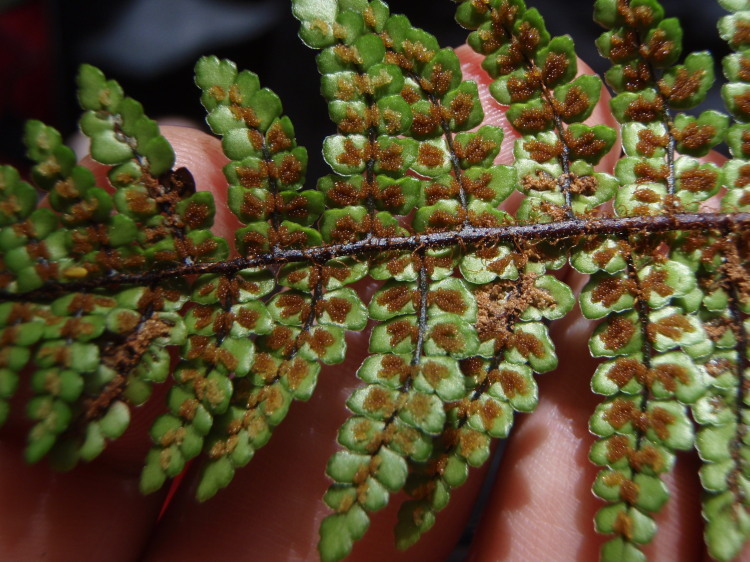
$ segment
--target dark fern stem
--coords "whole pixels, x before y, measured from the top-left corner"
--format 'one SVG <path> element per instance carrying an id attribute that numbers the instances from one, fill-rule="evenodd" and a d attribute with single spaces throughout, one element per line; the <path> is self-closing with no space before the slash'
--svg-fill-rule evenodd
<path id="1" fill-rule="evenodd" d="M 160 280 L 198 274 L 216 274 L 229 275 L 250 268 L 281 265 L 289 263 L 323 262 L 342 256 L 365 256 L 382 252 L 400 250 L 413 251 L 419 248 L 447 248 L 456 245 L 490 245 L 517 240 L 564 240 L 596 235 L 622 235 L 645 232 L 658 233 L 682 231 L 721 231 L 727 229 L 741 229 L 750 223 L 750 213 L 704 214 L 679 213 L 673 216 L 631 217 L 604 217 L 584 220 L 580 219 L 539 224 L 498 226 L 481 228 L 470 226 L 460 230 L 384 238 L 375 236 L 355 242 L 297 249 L 279 248 L 272 252 L 245 258 L 235 258 L 219 262 L 180 266 L 142 273 L 116 274 L 98 280 L 55 283 L 48 283 L 44 286 L 25 293 L 3 293 L 1 299 L 6 301 L 39 300 L 43 302 L 53 300 L 61 295 L 103 287 L 158 284 Z"/>

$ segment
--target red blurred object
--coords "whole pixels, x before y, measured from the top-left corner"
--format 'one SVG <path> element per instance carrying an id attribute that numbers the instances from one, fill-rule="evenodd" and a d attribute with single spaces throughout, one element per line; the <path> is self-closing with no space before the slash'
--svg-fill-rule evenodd
<path id="1" fill-rule="evenodd" d="M 39 119 L 51 124 L 59 120 L 57 96 L 58 90 L 57 56 L 55 52 L 54 24 L 47 3 L 42 1 L 28 1 L 0 11 L 0 74 L 2 81 L 0 88 L 0 128 L 2 136 L 0 147 L 0 162 L 17 164 L 23 153 L 11 149 L 12 145 L 20 146 L 18 133 L 27 119 Z"/>

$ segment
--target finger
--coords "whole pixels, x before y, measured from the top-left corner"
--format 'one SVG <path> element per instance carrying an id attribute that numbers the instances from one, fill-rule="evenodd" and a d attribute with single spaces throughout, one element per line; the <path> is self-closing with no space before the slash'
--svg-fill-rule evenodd
<path id="1" fill-rule="evenodd" d="M 476 561 L 531 559 L 542 560 L 596 560 L 597 541 L 592 539 L 591 523 L 595 508 L 589 489 L 597 470 L 587 461 L 588 450 L 592 442 L 585 421 L 596 403 L 585 379 L 595 366 L 593 360 L 585 355 L 575 356 L 562 351 L 585 341 L 589 323 L 579 317 L 574 319 L 571 314 L 556 323 L 568 336 L 565 345 L 560 345 L 560 366 L 555 372 L 539 377 L 540 403 L 532 415 L 519 418 L 502 460 L 502 464 L 471 549 L 471 559 Z"/>
<path id="2" fill-rule="evenodd" d="M 349 351 L 343 364 L 323 368 L 314 396 L 308 402 L 294 404 L 284 422 L 276 429 L 269 444 L 258 451 L 248 466 L 238 471 L 230 487 L 203 504 L 194 501 L 197 470 L 186 478 L 188 485 L 181 489 L 155 533 L 145 556 L 145 560 L 179 560 L 186 556 L 198 558 L 216 553 L 218 547 L 223 557 L 239 560 L 315 560 L 319 524 L 329 512 L 321 499 L 330 483 L 323 472 L 327 459 L 337 450 L 336 439 L 337 430 L 349 414 L 344 406 L 345 400 L 359 383 L 353 375 L 366 354 L 368 333 L 353 333 L 348 336 Z M 406 553 L 396 551 L 393 545 L 396 503 L 403 498 L 392 498 L 392 506 L 380 513 L 373 514 L 371 528 L 362 540 L 355 544 L 350 560 L 437 560 L 447 555 L 458 539 L 476 494 L 477 482 L 454 496 L 428 537 Z"/>
<path id="3" fill-rule="evenodd" d="M 222 544 L 222 555 L 244 559 L 285 560 L 291 557 L 314 558 L 320 521 L 329 513 L 321 499 L 330 483 L 323 471 L 326 461 L 338 448 L 335 441 L 337 430 L 349 414 L 344 406 L 345 400 L 360 383 L 352 375 L 365 357 L 369 333 L 349 335 L 349 352 L 345 364 L 323 369 L 314 397 L 307 404 L 295 404 L 287 418 L 275 431 L 270 443 L 258 452 L 250 464 L 236 474 L 230 488 L 204 504 L 197 504 L 193 498 L 199 471 L 197 467 L 189 474 L 155 533 L 148 549 L 147 560 L 176 559 L 185 554 L 195 556 L 212 554 L 217 543 Z M 472 476 L 469 484 L 455 491 L 448 507 L 439 514 L 436 526 L 423 541 L 405 553 L 395 551 L 393 545 L 393 527 L 401 497 L 393 498 L 389 508 L 373 516 L 370 531 L 356 544 L 350 560 L 388 560 L 441 559 L 448 555 L 460 536 L 481 483 L 481 472 Z M 494 123 L 505 122 L 508 143 L 518 137 L 510 129 L 498 104 L 483 97 L 483 103 L 488 105 Z M 245 522 L 246 539 L 238 542 L 234 537 L 235 529 L 231 522 L 237 520 Z M 462 67 L 465 77 L 471 77 L 477 66 L 469 64 Z M 211 533 L 200 532 L 211 521 Z M 299 462 L 310 468 L 303 471 Z"/>
<path id="4" fill-rule="evenodd" d="M 541 403 L 532 416 L 523 418 L 514 430 L 479 530 L 472 546 L 472 560 L 504 560 L 527 559 L 552 560 L 596 559 L 603 537 L 595 535 L 591 521 L 602 503 L 592 495 L 590 488 L 598 469 L 588 461 L 588 451 L 595 438 L 588 433 L 587 420 L 597 402 L 589 387 L 589 378 L 597 363 L 589 356 L 586 345 L 592 326 L 577 310 L 553 328 L 561 363 L 557 371 L 540 379 Z M 659 539 L 647 549 L 658 558 L 668 552 L 673 554 L 664 557 L 689 560 L 699 552 L 701 522 L 694 497 L 695 469 L 688 457 L 680 460 L 674 474 L 665 479 L 676 497 L 657 518 L 662 527 Z M 618 130 L 619 126 L 608 109 L 609 94 L 603 87 L 601 99 L 587 123 L 603 123 Z M 618 143 L 597 166 L 598 171 L 612 172 L 620 155 Z M 583 276 L 574 275 L 567 280 L 578 291 L 586 280 Z M 485 74 L 478 72 L 475 79 L 482 85 L 490 81 Z M 579 60 L 579 73 L 592 73 L 589 67 Z"/>
<path id="5" fill-rule="evenodd" d="M 574 312 L 556 324 L 552 334 L 560 354 L 560 367 L 553 373 L 540 377 L 540 405 L 531 416 L 524 416 L 515 429 L 472 548 L 471 560 L 480 561 L 528 559 L 547 560 L 593 560 L 598 558 L 598 550 L 606 538 L 594 532 L 593 517 L 604 504 L 593 496 L 590 488 L 598 470 L 588 459 L 588 452 L 595 439 L 589 432 L 587 422 L 599 399 L 591 393 L 588 381 L 597 363 L 588 355 L 586 346 L 592 324 Z M 697 486 L 695 464 L 690 457 L 680 456 L 672 475 L 664 477 L 673 497 L 656 519 L 659 525 L 658 537 L 645 549 L 651 559 L 696 560 L 700 555 L 702 524 L 696 496 Z"/>
<path id="6" fill-rule="evenodd" d="M 98 459 L 67 474 L 55 473 L 45 462 L 30 467 L 22 461 L 21 449 L 29 424 L 23 418 L 22 395 L 13 404 L 13 416 L 0 444 L 0 455 L 4 460 L 0 467 L 0 494 L 7 509 L 0 510 L 0 560 L 133 560 L 142 549 L 161 508 L 164 493 L 144 497 L 138 490 L 139 471 L 150 443 L 147 430 L 156 412 L 164 410 L 163 397 L 156 393 L 149 406 L 135 409 L 129 430 Z M 177 156 L 177 165 L 190 165 L 200 188 L 226 192 L 226 181 L 217 172 L 225 161 L 217 140 L 197 131 L 165 127 L 164 134 L 173 142 Z M 88 164 L 100 178 L 99 185 L 104 185 L 105 168 L 88 160 Z M 218 218 L 225 230 L 230 218 Z"/>
<path id="7" fill-rule="evenodd" d="M 233 245 L 235 230 L 242 225 L 228 207 L 226 198 L 227 182 L 222 169 L 229 161 L 223 153 L 220 139 L 194 128 L 171 125 L 160 125 L 160 131 L 170 142 L 175 150 L 175 160 L 174 169 L 187 168 L 191 173 L 198 191 L 212 191 L 215 195 L 214 200 L 216 208 L 213 230 L 215 234 L 224 238 Z M 81 163 L 93 171 L 99 185 L 109 186 L 107 174 L 110 167 L 97 162 L 87 155 L 82 158 Z"/>
<path id="8" fill-rule="evenodd" d="M 495 162 L 499 164 L 510 164 L 514 161 L 513 152 L 513 145 L 520 135 L 512 126 L 506 116 L 508 107 L 499 103 L 491 96 L 488 86 L 492 80 L 481 65 L 485 57 L 473 51 L 467 44 L 454 49 L 461 62 L 461 69 L 464 80 L 471 80 L 477 82 L 479 93 L 479 97 L 484 113 L 484 119 L 483 124 L 491 124 L 502 128 L 504 136 L 499 155 Z"/>
<path id="9" fill-rule="evenodd" d="M 162 126 L 161 131 L 175 148 L 176 154 L 175 169 L 183 167 L 188 169 L 194 177 L 197 191 L 211 191 L 214 195 L 214 201 L 216 210 L 212 230 L 216 235 L 225 238 L 233 247 L 235 231 L 243 225 L 230 209 L 227 203 L 227 190 L 228 184 L 223 172 L 224 166 L 229 162 L 221 149 L 221 142 L 215 137 L 192 128 L 175 126 Z"/>
<path id="10" fill-rule="evenodd" d="M 495 164 L 511 164 L 515 161 L 514 148 L 516 141 L 522 137 L 517 130 L 509 122 L 506 115 L 508 107 L 497 102 L 490 93 L 489 87 L 493 80 L 482 67 L 484 56 L 475 52 L 467 45 L 462 45 L 455 50 L 461 61 L 461 67 L 464 79 L 475 81 L 478 86 L 479 96 L 484 113 L 483 125 L 489 124 L 501 127 L 504 133 L 503 141 L 499 155 L 495 160 Z M 600 98 L 591 115 L 584 123 L 589 124 L 604 124 L 619 132 L 620 127 L 609 109 L 610 94 L 603 84 L 600 93 Z M 596 171 L 611 173 L 620 156 L 620 141 L 618 133 L 618 139 L 612 148 L 595 167 Z M 519 191 L 515 191 L 503 202 L 502 208 L 511 213 L 515 213 L 523 198 Z M 578 74 L 594 74 L 593 70 L 585 63 L 578 59 Z"/>
<path id="11" fill-rule="evenodd" d="M 216 210 L 214 232 L 232 242 L 234 238 L 234 232 L 240 225 L 239 221 L 229 209 L 226 202 L 227 183 L 221 170 L 228 161 L 223 154 L 220 141 L 214 137 L 194 129 L 176 126 L 162 126 L 161 131 L 174 146 L 176 157 L 175 168 L 186 167 L 192 172 L 198 191 L 210 190 L 215 193 Z M 139 471 L 148 446 L 147 430 L 153 418 L 153 403 L 163 404 L 164 392 L 157 387 L 154 395 L 146 406 L 136 409 L 127 432 L 105 451 L 104 458 L 110 459 L 122 469 L 125 465 L 129 471 Z M 29 422 L 25 418 L 23 405 L 29 398 L 28 393 L 21 389 L 13 403 L 10 416 L 4 427 L 4 435 L 10 436 L 20 444 L 29 428 Z M 81 159 L 80 164 L 90 169 L 94 174 L 97 185 L 114 190 L 109 183 L 107 176 L 110 167 L 97 162 L 87 155 Z"/>
<path id="12" fill-rule="evenodd" d="M 0 512 L 0 560 L 91 561 L 129 561 L 134 559 L 148 536 L 164 499 L 161 495 L 143 497 L 138 490 L 138 479 L 128 472 L 117 471 L 96 462 L 80 467 L 69 473 L 62 474 L 52 471 L 46 464 L 28 465 L 23 461 L 19 448 L 12 441 L 4 440 L 0 442 L 0 455 L 4 459 L 0 468 L 0 495 L 3 499 L 4 508 Z"/>
<path id="13" fill-rule="evenodd" d="M 228 161 L 222 151 L 220 142 L 217 138 L 193 128 L 168 125 L 161 125 L 160 130 L 169 141 L 175 151 L 175 169 L 185 167 L 190 171 L 194 179 L 197 191 L 211 191 L 214 195 L 216 211 L 212 231 L 230 242 L 234 241 L 234 231 L 242 225 L 226 204 L 227 182 L 221 169 Z M 167 388 L 166 385 L 158 385 L 148 403 L 132 410 L 131 423 L 125 434 L 107 448 L 101 457 L 103 461 L 129 470 L 134 474 L 139 474 L 146 455 L 152 443 L 148 434 L 148 430 L 156 417 L 164 411 Z M 85 157 L 81 162 L 92 169 L 97 177 L 100 185 L 108 185 L 106 175 L 108 168 Z M 172 359 L 176 361 L 176 353 Z"/>

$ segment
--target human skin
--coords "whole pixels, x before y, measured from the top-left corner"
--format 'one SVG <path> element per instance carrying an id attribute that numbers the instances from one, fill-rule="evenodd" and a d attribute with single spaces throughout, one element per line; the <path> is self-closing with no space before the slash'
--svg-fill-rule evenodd
<path id="1" fill-rule="evenodd" d="M 0 560 L 136 560 L 157 561 L 219 559 L 258 561 L 315 560 L 319 523 L 328 512 L 321 499 L 329 483 L 323 472 L 327 458 L 338 448 L 335 439 L 338 428 L 348 415 L 343 402 L 359 383 L 353 374 L 366 354 L 368 333 L 349 333 L 347 358 L 343 364 L 323 367 L 315 394 L 307 403 L 296 403 L 267 446 L 261 449 L 249 465 L 238 471 L 231 485 L 209 501 L 199 504 L 194 498 L 198 466 L 191 466 L 163 516 L 158 520 L 166 492 L 143 496 L 138 491 L 139 468 L 150 445 L 146 430 L 163 403 L 163 391 L 157 393 L 146 407 L 136 409 L 129 432 L 95 461 L 64 475 L 53 472 L 43 463 L 30 467 L 21 460 L 24 424 L 20 399 L 14 405 L 14 415 L 0 445 L 0 498 Z M 551 328 L 560 361 L 559 369 L 539 378 L 541 402 L 532 416 L 519 416 L 471 548 L 470 560 L 486 562 L 498 560 L 595 560 L 604 538 L 595 534 L 591 520 L 601 504 L 589 490 L 597 470 L 586 458 L 594 438 L 587 430 L 588 418 L 598 400 L 589 389 L 589 377 L 596 363 L 586 352 L 591 326 L 576 309 Z M 453 491 L 449 505 L 439 514 L 434 528 L 406 553 L 394 550 L 392 529 L 401 495 L 395 495 L 387 509 L 373 515 L 369 532 L 355 546 L 349 561 L 442 561 L 448 556 L 462 533 L 487 469 L 474 470 L 467 484 Z M 646 550 L 651 560 L 707 561 L 703 546 L 696 458 L 680 454 L 674 474 L 665 478 L 673 498 L 657 517 L 660 532 Z M 238 223 L 223 203 L 227 186 L 220 169 L 226 162 L 218 140 L 192 128 L 164 127 L 163 132 L 175 148 L 178 166 L 190 168 L 199 189 L 215 192 L 217 204 L 216 233 L 231 240 Z M 501 107 L 490 100 L 486 90 L 489 79 L 478 67 L 478 57 L 465 48 L 458 49 L 466 78 L 478 80 L 485 105 L 487 123 L 503 126 L 507 138 L 503 146 L 504 162 L 509 162 L 514 133 L 509 127 Z M 580 290 L 586 279 L 570 270 L 562 274 L 574 290 Z M 604 101 L 591 119 L 613 125 Z M 600 166 L 611 171 L 618 156 L 614 151 Z M 103 166 L 84 160 L 104 182 Z M 741 558 L 750 560 L 747 548 Z"/>

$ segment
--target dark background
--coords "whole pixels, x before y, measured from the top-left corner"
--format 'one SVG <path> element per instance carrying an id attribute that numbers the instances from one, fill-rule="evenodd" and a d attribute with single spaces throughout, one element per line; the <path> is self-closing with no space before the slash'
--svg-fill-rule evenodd
<path id="1" fill-rule="evenodd" d="M 194 62 L 203 54 L 214 54 L 234 60 L 240 69 L 250 69 L 260 76 L 261 84 L 274 90 L 282 99 L 286 112 L 295 124 L 299 143 L 310 150 L 310 179 L 325 173 L 319 148 L 323 137 L 334 131 L 319 93 L 319 82 L 314 60 L 315 52 L 303 46 L 296 36 L 298 25 L 284 0 L 59 0 L 0 0 L 0 71 L 5 79 L 0 82 L 0 162 L 24 166 L 23 147 L 19 141 L 25 119 L 38 118 L 57 127 L 67 136 L 74 132 L 79 111 L 76 103 L 74 77 L 79 63 L 86 62 L 100 66 L 107 76 L 118 80 L 129 95 L 142 102 L 148 115 L 155 118 L 181 116 L 203 125 L 204 116 L 192 75 Z M 601 73 L 609 64 L 599 56 L 592 42 L 603 30 L 592 21 L 592 0 L 528 0 L 545 16 L 551 35 L 569 33 L 574 37 L 579 55 Z M 685 34 L 684 52 L 708 49 L 721 56 L 727 51 L 716 31 L 714 22 L 725 12 L 712 0 L 663 0 L 667 15 L 681 18 Z M 459 45 L 467 35 L 453 20 L 455 4 L 449 0 L 391 0 L 391 11 L 405 13 L 415 25 L 435 34 L 444 46 Z M 717 93 L 701 108 L 722 106 Z"/>

